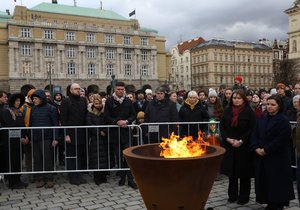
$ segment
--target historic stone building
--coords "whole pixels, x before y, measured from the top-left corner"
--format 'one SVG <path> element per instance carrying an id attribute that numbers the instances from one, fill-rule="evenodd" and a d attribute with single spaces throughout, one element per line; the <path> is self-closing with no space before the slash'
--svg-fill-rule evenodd
<path id="1" fill-rule="evenodd" d="M 297 1 L 294 1 L 293 7 L 290 8 L 286 10 L 285 11 L 289 18 L 288 37 L 289 35 L 289 49 L 288 58 L 291 59 L 300 58 L 300 0 L 295 0 Z"/>
<path id="2" fill-rule="evenodd" d="M 191 55 L 190 50 L 197 45 L 205 41 L 202 37 L 197 38 L 182 42 L 183 43 L 178 44 L 171 48 L 170 52 L 172 56 L 171 59 L 171 70 L 169 76 L 169 83 L 171 87 L 171 89 L 176 90 L 191 90 L 191 85 L 192 81 L 191 74 L 191 64 L 190 59 Z"/>
<path id="3" fill-rule="evenodd" d="M 0 90 L 8 90 L 8 71 L 9 67 L 8 62 L 8 36 L 7 23 L 11 17 L 9 14 L 2 12 L 0 12 Z"/>
<path id="4" fill-rule="evenodd" d="M 213 40 L 206 41 L 198 45 L 191 50 L 192 85 L 192 89 L 209 88 L 218 88 L 221 83 L 231 88 L 234 83 L 234 77 L 238 75 L 243 76 L 243 83 L 250 88 L 255 89 L 272 87 L 273 83 L 273 57 L 272 48 L 260 43 L 252 43 L 241 41 L 231 41 L 212 39 Z"/>
<path id="5" fill-rule="evenodd" d="M 167 69 L 167 59 L 165 47 L 165 38 L 158 35 L 158 31 L 140 27 L 138 20 L 134 19 L 128 19 L 112 11 L 106 10 L 47 3 L 42 3 L 30 9 L 22 6 L 15 6 L 13 17 L 6 22 L 6 27 L 0 23 L 0 54 L 7 50 L 9 57 L 7 62 L 1 62 L 0 75 L 2 79 L 8 76 L 9 86 L 9 91 L 18 91 L 22 85 L 29 84 L 42 88 L 49 84 L 61 86 L 63 89 L 72 82 L 77 82 L 84 87 L 93 84 L 99 86 L 100 90 L 104 90 L 110 83 L 113 77 L 126 83 L 134 85 L 138 88 L 146 83 L 155 87 L 165 82 L 168 76 Z"/>

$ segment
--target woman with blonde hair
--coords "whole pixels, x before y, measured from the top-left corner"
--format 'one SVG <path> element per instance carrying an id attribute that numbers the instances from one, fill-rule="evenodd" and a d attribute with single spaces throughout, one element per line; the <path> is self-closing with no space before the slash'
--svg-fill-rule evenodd
<path id="1" fill-rule="evenodd" d="M 188 92 L 188 96 L 184 103 L 179 112 L 179 120 L 182 122 L 203 122 L 208 121 L 209 118 L 206 110 L 202 106 L 200 101 L 199 101 L 197 92 L 193 91 Z M 184 136 L 192 136 L 195 140 L 198 136 L 198 131 L 200 130 L 204 131 L 205 127 L 204 124 L 198 123 L 197 124 L 183 125 L 182 124 L 181 131 L 181 135 Z"/>

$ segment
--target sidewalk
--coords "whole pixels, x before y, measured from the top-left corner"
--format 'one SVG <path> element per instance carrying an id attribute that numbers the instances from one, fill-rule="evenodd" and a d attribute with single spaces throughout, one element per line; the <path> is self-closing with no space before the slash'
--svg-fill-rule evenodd
<path id="1" fill-rule="evenodd" d="M 93 182 L 92 175 L 83 175 L 84 178 L 88 180 L 88 183 L 78 186 L 70 185 L 65 174 L 54 175 L 57 183 L 53 189 L 49 189 L 41 188 L 37 189 L 34 184 L 30 184 L 27 189 L 17 190 L 10 190 L 2 183 L 0 183 L 0 210 L 17 209 L 34 209 L 38 210 L 47 209 L 57 210 L 62 209 L 70 209 L 74 210 L 85 209 L 94 209 L 109 210 L 113 209 L 136 210 L 144 210 L 146 209 L 138 190 L 134 190 L 126 185 L 122 187 L 118 186 L 118 177 L 115 176 L 115 172 L 112 172 L 108 177 L 108 183 L 102 184 L 98 186 Z M 216 210 L 229 210 L 233 209 L 246 210 L 258 209 L 263 210 L 265 206 L 255 203 L 255 197 L 253 187 L 250 201 L 247 205 L 241 206 L 235 203 L 231 204 L 227 203 L 227 186 L 228 184 L 226 176 L 220 176 L 220 180 L 215 182 L 208 201 L 206 207 L 212 207 Z M 297 198 L 290 203 L 290 207 L 286 210 L 300 210 Z M 21 176 L 26 181 L 26 175 Z"/>

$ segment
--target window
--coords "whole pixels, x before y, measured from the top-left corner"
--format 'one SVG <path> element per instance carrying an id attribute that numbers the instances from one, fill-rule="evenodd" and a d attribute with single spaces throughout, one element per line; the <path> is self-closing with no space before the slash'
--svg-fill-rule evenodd
<path id="1" fill-rule="evenodd" d="M 111 49 L 107 49 L 106 52 L 106 59 L 114 59 L 115 51 L 116 50 Z"/>
<path id="2" fill-rule="evenodd" d="M 28 74 L 31 73 L 32 69 L 32 64 L 33 63 L 29 62 L 26 61 L 22 63 L 22 71 L 24 74 Z"/>
<path id="3" fill-rule="evenodd" d="M 95 58 L 95 49 L 93 48 L 88 48 L 87 51 L 87 58 L 91 59 Z"/>
<path id="4" fill-rule="evenodd" d="M 21 37 L 26 38 L 32 37 L 31 36 L 31 32 L 29 28 L 21 28 Z"/>
<path id="5" fill-rule="evenodd" d="M 126 45 L 130 45 L 131 43 L 131 37 L 129 36 L 124 36 L 124 44 Z"/>
<path id="6" fill-rule="evenodd" d="M 105 35 L 105 43 L 114 43 L 114 39 L 113 35 Z"/>
<path id="7" fill-rule="evenodd" d="M 75 63 L 72 62 L 67 64 L 68 65 L 67 68 L 67 74 L 72 75 L 74 75 L 76 71 L 76 67 Z"/>
<path id="8" fill-rule="evenodd" d="M 53 74 L 54 72 L 54 64 L 55 63 L 50 62 L 46 63 L 46 67 L 47 73 Z"/>
<path id="9" fill-rule="evenodd" d="M 113 64 L 109 64 L 105 66 L 107 67 L 106 68 L 107 76 L 109 76 L 113 75 L 114 71 L 114 65 Z"/>
<path id="10" fill-rule="evenodd" d="M 132 50 L 126 50 L 125 48 L 124 53 L 124 59 L 127 60 L 131 60 L 132 58 Z"/>
<path id="11" fill-rule="evenodd" d="M 132 66 L 129 64 L 125 64 L 125 76 L 131 76 L 132 74 Z"/>
<path id="12" fill-rule="evenodd" d="M 148 38 L 146 37 L 141 37 L 140 42 L 141 45 L 148 45 Z"/>
<path id="13" fill-rule="evenodd" d="M 148 66 L 146 65 L 142 65 L 141 68 L 141 75 L 144 76 L 148 76 Z"/>
<path id="14" fill-rule="evenodd" d="M 51 30 L 45 30 L 44 33 L 44 38 L 47 39 L 53 39 L 53 31 Z"/>
<path id="15" fill-rule="evenodd" d="M 66 39 L 69 41 L 75 41 L 76 40 L 75 36 L 75 32 L 67 32 L 66 35 Z"/>
<path id="16" fill-rule="evenodd" d="M 91 43 L 95 42 L 95 34 L 91 33 L 87 33 L 86 37 L 86 41 Z"/>
<path id="17" fill-rule="evenodd" d="M 91 63 L 89 63 L 88 66 L 88 75 L 94 75 L 95 73 L 95 64 Z"/>
<path id="18" fill-rule="evenodd" d="M 21 47 L 21 54 L 25 56 L 30 56 L 31 54 L 31 46 L 28 44 L 23 44 Z"/>
<path id="19" fill-rule="evenodd" d="M 148 60 L 148 51 L 144 50 L 142 50 L 141 53 L 142 60 L 144 61 Z"/>
<path id="20" fill-rule="evenodd" d="M 72 58 L 76 57 L 75 56 L 75 52 L 76 52 L 74 47 L 68 47 L 67 50 L 67 57 Z"/>
<path id="21" fill-rule="evenodd" d="M 45 57 L 53 57 L 54 55 L 54 46 L 50 45 L 46 45 L 44 48 L 44 53 Z"/>

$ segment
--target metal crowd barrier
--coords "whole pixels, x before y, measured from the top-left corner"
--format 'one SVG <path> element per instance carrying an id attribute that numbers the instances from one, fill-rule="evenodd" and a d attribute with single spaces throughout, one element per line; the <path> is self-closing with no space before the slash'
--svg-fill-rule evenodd
<path id="1" fill-rule="evenodd" d="M 207 132 L 209 124 L 216 124 L 219 130 L 219 122 L 166 122 L 164 123 L 143 123 L 139 125 L 130 125 L 127 129 L 121 128 L 115 125 L 87 126 L 68 126 L 46 127 L 14 127 L 0 128 L 1 138 L 1 142 L 6 140 L 2 138 L 6 134 L 8 137 L 6 144 L 0 146 L 5 147 L 6 155 L 6 171 L 0 173 L 1 174 L 20 174 L 47 173 L 78 172 L 129 170 L 121 164 L 123 161 L 122 152 L 125 147 L 153 143 L 159 143 L 162 137 L 170 136 L 171 132 L 181 136 L 188 136 L 192 135 L 194 139 L 198 137 L 198 130 Z M 26 134 L 31 140 L 28 145 L 22 145 L 21 137 Z M 73 132 L 73 136 L 72 143 L 68 143 L 64 140 L 64 136 Z M 55 138 L 49 139 L 49 136 L 53 137 L 58 137 L 59 144 L 55 146 L 49 143 Z M 295 152 L 295 155 L 292 167 L 297 168 L 297 156 Z M 63 157 L 59 156 L 59 147 L 64 149 Z M 292 127 L 295 128 L 297 122 L 290 122 Z M 64 161 L 64 165 L 58 163 L 62 157 Z M 102 137 L 101 132 L 102 130 L 106 135 Z M 77 136 L 81 132 L 85 136 Z M 37 135 L 42 137 L 39 139 L 35 139 Z M 125 137 L 129 140 L 122 141 Z M 28 153 L 28 146 L 31 150 Z M 37 156 L 38 151 L 41 155 Z"/>
<path id="2" fill-rule="evenodd" d="M 23 174 L 50 173 L 73 172 L 107 171 L 128 170 L 128 168 L 122 167 L 122 152 L 124 148 L 141 144 L 141 130 L 139 126 L 135 125 L 129 125 L 127 129 L 114 125 L 102 125 L 100 126 L 74 126 L 40 127 L 12 127 L 0 128 L 1 142 L 6 141 L 2 146 L 5 151 L 6 170 L 0 173 L 4 175 L 9 174 Z M 58 154 L 59 147 L 64 148 L 63 156 L 64 164 L 60 166 Z M 29 135 L 30 143 L 26 145 L 21 144 L 21 138 Z M 67 143 L 64 138 L 68 133 L 72 133 L 74 139 L 71 139 L 71 143 Z M 54 139 L 58 140 L 59 144 L 55 146 L 51 145 Z M 100 135 L 102 130 L 106 136 Z M 125 137 L 129 141 L 122 141 Z M 28 147 L 30 152 L 25 152 Z M 95 154 L 91 154 L 91 151 L 96 152 Z M 96 158 L 91 160 L 92 155 Z M 77 134 L 81 134 L 80 138 Z M 41 154 L 38 157 L 37 153 Z M 93 166 L 90 165 L 93 161 Z"/>

